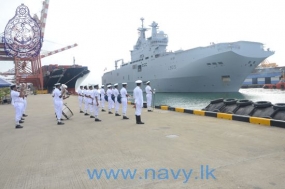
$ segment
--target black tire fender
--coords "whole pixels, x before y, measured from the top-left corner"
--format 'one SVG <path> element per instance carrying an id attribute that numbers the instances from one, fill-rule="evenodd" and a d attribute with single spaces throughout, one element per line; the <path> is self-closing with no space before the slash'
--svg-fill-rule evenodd
<path id="1" fill-rule="evenodd" d="M 210 104 L 214 104 L 218 103 L 223 102 L 224 99 L 222 98 L 221 98 L 214 100 L 210 101 Z"/>
<path id="2" fill-rule="evenodd" d="M 250 105 L 252 105 L 253 102 L 250 100 L 239 100 L 236 102 L 238 106 L 242 107 Z"/>
<path id="3" fill-rule="evenodd" d="M 281 110 L 285 110 L 285 103 L 277 103 L 273 105 L 273 109 L 276 110 L 277 109 Z"/>
<path id="4" fill-rule="evenodd" d="M 259 108 L 263 108 L 270 107 L 272 105 L 271 102 L 267 101 L 258 101 L 254 103 L 254 107 Z"/>
<path id="5" fill-rule="evenodd" d="M 225 105 L 229 105 L 236 104 L 237 100 L 238 99 L 227 99 L 223 100 L 223 101 Z"/>

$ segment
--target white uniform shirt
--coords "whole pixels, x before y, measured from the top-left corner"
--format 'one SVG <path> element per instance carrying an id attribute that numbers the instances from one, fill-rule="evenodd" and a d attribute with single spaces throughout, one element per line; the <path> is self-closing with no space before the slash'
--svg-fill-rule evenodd
<path id="1" fill-rule="evenodd" d="M 145 89 L 146 94 L 152 94 L 151 89 L 151 88 L 148 84 Z"/>
<path id="2" fill-rule="evenodd" d="M 63 101 L 62 96 L 60 99 L 61 93 L 61 92 L 57 87 L 54 91 L 54 101 L 58 101 L 56 102 L 61 101 Z"/>
<path id="3" fill-rule="evenodd" d="M 104 97 L 105 93 L 105 92 L 104 88 L 101 88 L 100 90 L 99 88 L 101 96 Z"/>
<path id="4" fill-rule="evenodd" d="M 119 93 L 118 89 L 114 88 L 116 89 L 113 89 L 113 93 L 116 98 L 119 94 Z"/>
<path id="5" fill-rule="evenodd" d="M 134 90 L 133 95 L 134 93 L 135 103 L 141 105 L 142 108 L 143 106 L 143 94 L 141 89 L 138 85 Z"/>
<path id="6" fill-rule="evenodd" d="M 112 93 L 112 91 L 113 90 L 109 89 L 107 91 L 107 96 L 110 97 L 111 97 Z"/>
<path id="7" fill-rule="evenodd" d="M 126 97 L 127 93 L 127 91 L 124 87 L 120 90 L 121 98 L 126 98 L 127 96 Z"/>
<path id="8" fill-rule="evenodd" d="M 20 92 L 19 92 L 12 90 L 11 92 L 12 104 L 13 106 L 15 102 L 16 103 L 22 102 L 21 99 L 22 98 L 18 96 L 20 96 Z"/>

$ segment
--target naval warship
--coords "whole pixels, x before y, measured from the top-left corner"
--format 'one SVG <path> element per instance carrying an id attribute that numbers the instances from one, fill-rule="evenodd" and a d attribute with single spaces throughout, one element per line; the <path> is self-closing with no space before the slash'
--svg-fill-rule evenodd
<path id="1" fill-rule="evenodd" d="M 208 46 L 195 48 L 186 50 L 170 51 L 165 50 L 168 44 L 168 36 L 162 31 L 158 31 L 158 25 L 155 21 L 150 25 L 151 29 L 151 36 L 147 38 L 145 34 L 148 28 L 144 27 L 144 19 L 141 17 L 142 25 L 138 30 L 140 34 L 136 43 L 131 51 L 131 61 L 125 64 L 123 59 L 115 60 L 115 69 L 104 73 L 102 77 L 102 85 L 118 83 L 127 83 L 127 91 L 131 92 L 134 89 L 136 80 L 142 80 L 145 86 L 145 81 L 151 81 L 151 86 L 158 92 L 238 92 L 247 76 L 263 61 L 275 53 L 269 49 L 265 49 L 264 44 L 257 42 L 245 41 L 241 41 L 226 43 L 212 43 Z M 121 63 L 119 68 L 118 66 L 119 61 Z"/>

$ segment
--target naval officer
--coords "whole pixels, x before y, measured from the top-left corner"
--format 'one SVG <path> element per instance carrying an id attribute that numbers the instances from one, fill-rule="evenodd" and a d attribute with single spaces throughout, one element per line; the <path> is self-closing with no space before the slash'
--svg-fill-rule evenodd
<path id="1" fill-rule="evenodd" d="M 87 116 L 90 114 L 87 113 L 88 107 L 88 102 L 87 93 L 88 91 L 87 86 L 84 86 L 84 89 L 82 94 L 83 94 L 84 108 L 84 109 L 85 114 L 83 114 Z"/>
<path id="2" fill-rule="evenodd" d="M 104 85 L 102 85 L 100 91 L 100 98 L 101 102 L 102 112 L 105 112 L 104 105 L 105 107 L 105 92 Z"/>
<path id="3" fill-rule="evenodd" d="M 12 105 L 14 106 L 15 110 L 15 117 L 16 127 L 14 128 L 19 129 L 24 127 L 19 124 L 21 123 L 25 123 L 21 120 L 22 116 L 22 112 L 24 107 L 23 96 L 24 98 L 24 92 L 21 88 L 20 92 L 17 91 L 16 85 L 11 85 L 10 87 L 11 91 Z"/>
<path id="4" fill-rule="evenodd" d="M 118 83 L 114 84 L 114 86 L 113 93 L 115 97 L 114 99 L 115 109 L 115 116 L 120 116 L 120 114 L 118 114 L 119 106 L 118 98 L 119 92 L 117 88 L 118 87 Z"/>
<path id="5" fill-rule="evenodd" d="M 83 86 L 80 86 L 80 87 L 77 92 L 78 96 L 79 107 L 80 109 L 80 113 L 83 113 L 82 109 L 83 95 L 82 96 L 83 90 Z"/>
<path id="6" fill-rule="evenodd" d="M 152 112 L 151 104 L 152 102 L 152 94 L 153 92 L 150 86 L 150 81 L 147 81 L 146 83 L 147 85 L 145 89 L 146 94 L 147 104 L 148 112 Z"/>
<path id="7" fill-rule="evenodd" d="M 94 110 L 95 121 L 98 122 L 102 121 L 98 118 L 99 112 L 99 104 L 100 106 L 99 102 L 100 94 L 98 89 L 98 85 L 94 85 L 94 89 L 92 95 L 91 94 L 92 100 L 92 102 Z"/>
<path id="8" fill-rule="evenodd" d="M 123 86 L 120 91 L 121 97 L 122 109 L 123 119 L 130 119 L 126 116 L 127 106 L 127 98 L 129 95 L 128 96 L 126 88 L 127 84 L 128 83 L 122 83 L 122 87 Z"/>
<path id="9" fill-rule="evenodd" d="M 62 111 L 63 105 L 63 99 L 69 98 L 67 97 L 63 97 L 62 93 L 64 92 L 60 90 L 61 83 L 60 85 L 60 83 L 56 83 L 55 86 L 56 87 L 53 93 L 54 95 L 54 104 L 56 112 L 57 120 L 58 121 L 57 123 L 58 125 L 62 125 L 65 123 L 61 122 Z"/>
<path id="10" fill-rule="evenodd" d="M 141 122 L 141 113 L 143 105 L 143 95 L 141 87 L 140 88 L 142 81 L 140 80 L 138 80 L 135 82 L 137 86 L 136 87 L 133 92 L 133 96 L 135 100 L 135 106 L 134 106 L 136 110 L 135 111 L 136 119 L 136 123 L 139 124 L 143 124 L 145 123 Z"/>
<path id="11" fill-rule="evenodd" d="M 112 95 L 112 91 L 111 87 L 113 86 L 109 85 L 107 86 L 108 90 L 107 88 L 108 103 L 108 113 L 110 114 L 114 114 L 111 112 L 112 106 L 113 99 L 112 101 L 111 97 Z"/>
<path id="12" fill-rule="evenodd" d="M 93 102 L 92 104 L 93 100 L 93 97 L 91 96 L 93 93 L 94 92 L 93 87 L 91 84 L 89 87 L 88 93 L 87 91 L 88 102 L 90 117 L 91 118 L 96 118 L 92 115 L 93 113 Z"/>

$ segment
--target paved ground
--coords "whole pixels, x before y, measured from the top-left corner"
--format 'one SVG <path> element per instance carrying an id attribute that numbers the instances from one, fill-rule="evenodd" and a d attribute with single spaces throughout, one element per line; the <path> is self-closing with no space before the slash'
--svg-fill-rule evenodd
<path id="1" fill-rule="evenodd" d="M 285 188 L 285 129 L 255 125 L 247 123 L 224 120 L 208 117 L 203 117 L 187 114 L 158 110 L 152 113 L 143 112 L 142 119 L 147 124 L 143 125 L 135 125 L 134 109 L 129 106 L 128 113 L 131 120 L 123 120 L 119 117 L 105 113 L 101 113 L 100 117 L 104 122 L 98 123 L 88 117 L 78 113 L 77 98 L 73 97 L 66 100 L 70 108 L 75 114 L 71 120 L 66 120 L 63 126 L 56 125 L 51 96 L 47 95 L 37 95 L 28 97 L 28 116 L 24 124 L 24 129 L 18 130 L 14 129 L 14 108 L 10 105 L 0 105 L 1 124 L 0 129 L 0 189 L 39 189 L 43 188 L 47 189 L 114 188 L 146 189 L 173 188 L 215 188 L 219 189 L 240 188 L 252 189 Z M 107 179 L 103 172 L 101 179 L 97 179 L 95 175 L 92 180 L 93 169 L 106 169 L 106 171 L 122 169 L 124 171 L 136 169 L 136 174 L 133 179 L 124 179 L 120 171 L 117 179 L 111 178 Z M 147 179 L 145 173 L 145 169 L 149 169 L 147 173 Z"/>

